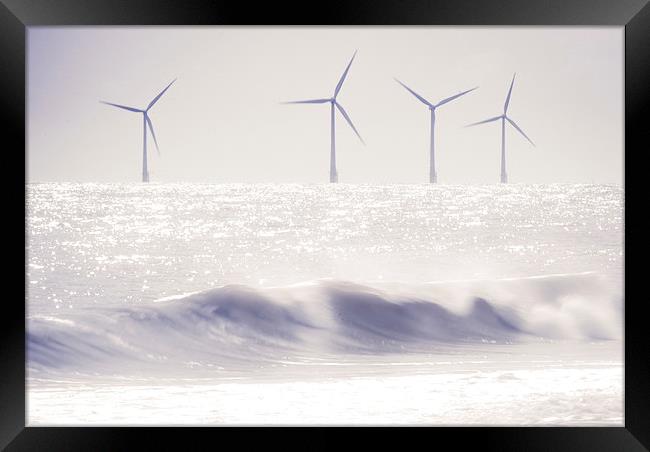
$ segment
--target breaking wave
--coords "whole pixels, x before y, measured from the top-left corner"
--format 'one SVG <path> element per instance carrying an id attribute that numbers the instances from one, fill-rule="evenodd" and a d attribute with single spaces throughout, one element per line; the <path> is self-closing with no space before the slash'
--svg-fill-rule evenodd
<path id="1" fill-rule="evenodd" d="M 385 284 L 361 285 L 343 281 L 321 280 L 290 286 L 260 289 L 241 285 L 229 285 L 189 295 L 162 299 L 145 305 L 88 309 L 63 317 L 32 317 L 28 319 L 27 346 L 29 368 L 33 370 L 81 371 L 113 368 L 118 361 L 121 369 L 127 362 L 134 366 L 157 365 L 182 367 L 196 363 L 219 369 L 239 363 L 277 359 L 292 353 L 355 354 L 416 353 L 447 345 L 496 343 L 503 344 L 543 339 L 562 340 L 618 340 L 622 337 L 623 299 L 616 285 L 596 273 L 577 274 L 483 281 L 440 282 L 415 285 Z"/>

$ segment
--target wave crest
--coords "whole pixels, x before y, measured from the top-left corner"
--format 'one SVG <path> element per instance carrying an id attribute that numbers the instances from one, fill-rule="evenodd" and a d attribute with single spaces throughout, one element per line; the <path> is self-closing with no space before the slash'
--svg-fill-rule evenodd
<path id="1" fill-rule="evenodd" d="M 109 366 L 116 361 L 137 365 L 152 363 L 175 366 L 194 361 L 214 366 L 278 357 L 291 352 L 346 353 L 381 353 L 426 351 L 441 344 L 508 343 L 542 338 L 582 340 L 620 339 L 622 335 L 622 296 L 615 291 L 616 286 L 595 273 L 501 280 L 454 282 L 377 288 L 341 281 L 318 281 L 287 287 L 260 289 L 239 285 L 229 285 L 175 299 L 171 297 L 143 306 L 107 308 L 71 315 L 65 319 L 37 317 L 29 319 L 27 338 L 28 363 L 31 369 L 82 369 L 99 365 Z"/>

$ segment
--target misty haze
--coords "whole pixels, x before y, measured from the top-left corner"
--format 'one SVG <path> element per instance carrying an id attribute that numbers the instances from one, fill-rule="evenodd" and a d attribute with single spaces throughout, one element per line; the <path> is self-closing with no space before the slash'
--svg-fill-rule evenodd
<path id="1" fill-rule="evenodd" d="M 27 425 L 412 425 L 623 425 L 623 28 L 526 27 L 30 27 L 28 32 L 27 271 Z"/>

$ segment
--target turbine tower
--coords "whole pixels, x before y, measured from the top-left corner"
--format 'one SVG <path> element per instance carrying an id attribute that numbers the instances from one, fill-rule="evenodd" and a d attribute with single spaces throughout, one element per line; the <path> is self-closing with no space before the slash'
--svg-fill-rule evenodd
<path id="1" fill-rule="evenodd" d="M 338 176 L 336 166 L 335 132 L 335 108 L 338 109 L 341 114 L 350 126 L 362 143 L 365 144 L 363 140 L 352 122 L 349 116 L 341 104 L 337 101 L 337 97 L 357 52 L 355 51 L 350 61 L 338 82 L 335 88 L 333 96 L 328 98 L 294 101 L 284 102 L 284 104 L 315 104 L 330 103 L 331 132 L 330 136 L 331 142 L 330 165 L 330 183 L 338 183 Z"/>
<path id="2" fill-rule="evenodd" d="M 143 114 L 143 155 L 142 178 L 142 182 L 149 182 L 149 177 L 147 157 L 147 128 L 149 129 L 153 138 L 158 154 L 160 154 L 152 122 L 149 117 L 148 112 L 159 99 L 176 80 L 175 79 L 167 85 L 148 105 L 145 110 L 136 108 L 104 101 L 99 102 L 129 111 Z"/>
<path id="3" fill-rule="evenodd" d="M 435 104 L 428 101 L 396 78 L 394 79 L 419 100 L 426 105 L 427 105 L 430 111 L 431 120 L 430 133 L 430 168 L 429 183 L 437 183 L 437 175 L 435 167 L 434 137 L 435 127 L 435 112 L 436 108 L 460 97 L 478 88 L 478 86 L 444 99 Z"/>
<path id="4" fill-rule="evenodd" d="M 499 120 L 501 120 L 501 133 L 502 137 L 501 152 L 501 183 L 507 183 L 508 181 L 506 169 L 505 139 L 505 122 L 507 121 L 519 132 L 534 146 L 536 145 L 532 141 L 514 121 L 507 115 L 507 111 L 516 74 L 516 72 L 513 76 L 509 90 L 504 105 L 503 114 L 495 117 L 467 125 L 467 127 Z"/>

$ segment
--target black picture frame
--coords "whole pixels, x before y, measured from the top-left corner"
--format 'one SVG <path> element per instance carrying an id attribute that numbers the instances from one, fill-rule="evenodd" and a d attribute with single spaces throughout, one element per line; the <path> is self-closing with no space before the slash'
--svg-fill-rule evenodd
<path id="1" fill-rule="evenodd" d="M 625 27 L 625 155 L 632 157 L 625 160 L 625 316 L 625 426 L 616 428 L 568 427 L 472 427 L 408 429 L 409 439 L 436 447 L 451 441 L 455 450 L 469 446 L 506 451 L 514 450 L 633 451 L 650 449 L 650 360 L 648 354 L 647 318 L 643 316 L 643 305 L 647 302 L 642 291 L 634 289 L 643 283 L 643 278 L 631 278 L 630 269 L 638 266 L 646 251 L 639 241 L 641 228 L 628 207 L 638 190 L 628 189 L 643 180 L 644 166 L 631 164 L 646 152 L 650 137 L 650 123 L 646 122 L 650 103 L 650 7 L 647 0 L 373 0 L 314 2 L 256 2 L 217 0 L 0 0 L 0 89 L 3 172 L 1 181 L 4 205 L 4 282 L 8 289 L 3 300 L 0 333 L 0 447 L 10 450 L 125 450 L 139 444 L 146 449 L 172 449 L 175 439 L 183 442 L 185 449 L 225 447 L 226 435 L 244 445 L 257 438 L 268 442 L 286 429 L 265 429 L 263 436 L 249 435 L 239 429 L 191 428 L 110 428 L 106 427 L 56 428 L 25 427 L 25 355 L 26 157 L 25 77 L 26 73 L 26 27 L 42 25 L 437 25 L 516 25 L 593 26 L 612 25 Z M 330 429 L 310 430 L 310 444 L 328 445 Z M 370 436 L 388 446 L 397 431 L 393 429 L 375 429 Z M 632 298 L 631 293 L 640 293 L 642 297 Z"/>

